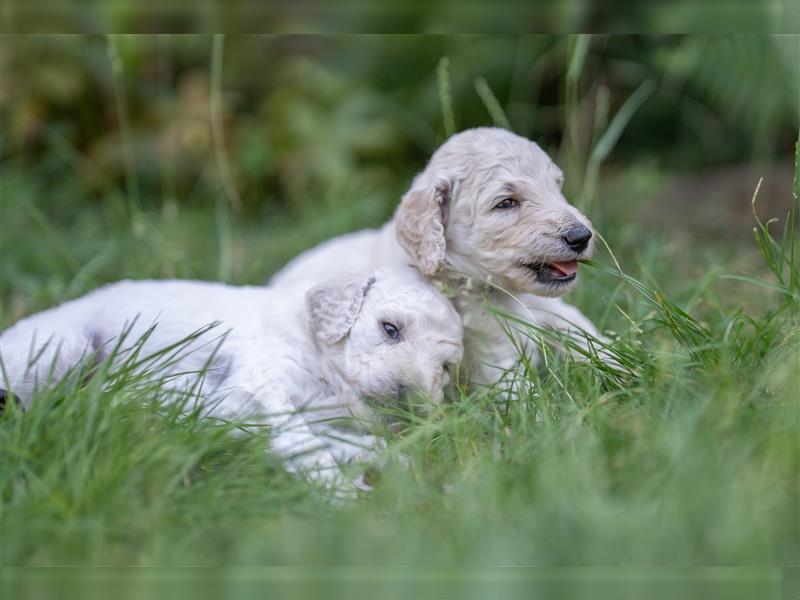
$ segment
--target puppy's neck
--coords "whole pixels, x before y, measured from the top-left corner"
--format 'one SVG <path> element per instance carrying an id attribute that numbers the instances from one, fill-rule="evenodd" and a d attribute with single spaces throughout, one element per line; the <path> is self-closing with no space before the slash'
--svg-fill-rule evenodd
<path id="1" fill-rule="evenodd" d="M 464 274 L 453 269 L 448 265 L 446 265 L 431 279 L 435 286 L 446 296 L 452 300 L 460 299 L 465 300 L 491 299 L 495 295 L 503 292 L 489 280 L 483 279 Z"/>

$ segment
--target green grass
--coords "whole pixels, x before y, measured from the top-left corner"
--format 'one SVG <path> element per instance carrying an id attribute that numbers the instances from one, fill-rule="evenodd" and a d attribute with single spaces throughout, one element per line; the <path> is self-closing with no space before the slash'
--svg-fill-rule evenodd
<path id="1" fill-rule="evenodd" d="M 796 564 L 798 557 L 798 353 L 800 346 L 796 229 L 790 220 L 783 237 L 773 238 L 759 225 L 757 239 L 772 270 L 765 289 L 750 281 L 735 281 L 744 299 L 756 288 L 760 308 L 745 313 L 718 299 L 713 284 L 683 280 L 673 301 L 653 283 L 642 283 L 653 270 L 664 283 L 680 279 L 680 264 L 640 263 L 636 277 L 619 271 L 607 253 L 586 269 L 585 292 L 575 300 L 617 336 L 611 348 L 632 373 L 617 378 L 601 367 L 550 354 L 546 368 L 522 365 L 511 397 L 489 391 L 463 395 L 432 418 L 414 422 L 392 444 L 410 458 L 408 467 L 390 464 L 373 493 L 349 504 L 330 504 L 314 486 L 284 473 L 278 460 L 265 452 L 265 430 L 249 429 L 251 435 L 230 435 L 233 425 L 201 419 L 188 402 L 171 403 L 162 388 L 125 372 L 102 373 L 83 388 L 77 375 L 35 398 L 28 414 L 9 409 L 0 422 L 0 523 L 3 562 L 8 565 L 185 565 L 189 564 L 276 565 L 739 565 Z M 230 244 L 230 280 L 258 281 L 297 248 L 283 248 L 284 255 L 264 256 L 293 231 L 255 225 L 233 215 L 220 234 L 219 215 L 199 210 L 170 221 L 158 208 L 143 209 L 139 231 L 110 205 L 72 214 L 68 206 L 40 209 L 41 188 L 5 174 L 6 187 L 15 186 L 15 201 L 5 208 L 2 284 L 3 323 L 117 277 L 146 276 L 217 277 L 224 244 Z M 619 248 L 622 265 L 642 250 L 637 243 Z M 700 310 L 686 311 L 680 306 L 691 302 Z"/>

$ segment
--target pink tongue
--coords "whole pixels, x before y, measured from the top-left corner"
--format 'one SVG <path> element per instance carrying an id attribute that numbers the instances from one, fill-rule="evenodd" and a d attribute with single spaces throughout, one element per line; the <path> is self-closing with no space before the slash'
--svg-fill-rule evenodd
<path id="1" fill-rule="evenodd" d="M 561 272 L 565 276 L 570 276 L 576 273 L 578 269 L 578 265 L 577 261 L 571 261 L 567 262 L 556 262 L 550 263 L 550 266 L 556 270 Z"/>

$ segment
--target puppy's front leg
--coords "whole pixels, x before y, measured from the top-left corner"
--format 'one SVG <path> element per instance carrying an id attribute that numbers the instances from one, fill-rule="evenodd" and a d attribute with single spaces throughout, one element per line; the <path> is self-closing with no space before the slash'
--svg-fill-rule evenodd
<path id="1" fill-rule="evenodd" d="M 612 368 L 623 369 L 614 356 L 604 346 L 610 343 L 610 340 L 597 330 L 596 326 L 577 308 L 558 298 L 536 298 L 530 303 L 527 299 L 535 297 L 525 296 L 525 303 L 534 315 L 537 324 L 547 328 L 566 333 L 576 345 L 586 352 L 594 351 L 601 361 Z M 579 352 L 572 352 L 576 359 L 585 359 L 584 355 Z"/>
<path id="2" fill-rule="evenodd" d="M 359 462 L 366 462 L 366 458 L 372 456 L 373 450 L 366 446 L 362 446 L 315 433 L 300 414 L 288 415 L 279 415 L 273 414 L 266 417 L 272 433 L 270 444 L 271 449 L 286 459 L 286 467 L 291 472 L 302 474 L 315 481 L 334 489 L 340 494 L 344 493 L 348 497 L 356 494 L 358 490 L 365 491 L 372 489 L 363 482 L 363 476 L 359 475 L 354 478 L 348 477 L 342 469 L 346 465 Z"/>
<path id="3" fill-rule="evenodd" d="M 331 447 L 332 454 L 340 465 L 350 465 L 359 467 L 358 474 L 352 482 L 361 490 L 371 490 L 375 480 L 381 478 L 381 473 L 390 462 L 396 462 L 405 466 L 409 464 L 408 458 L 401 453 L 395 451 L 389 452 L 387 442 L 384 438 L 369 434 L 357 434 L 334 431 L 329 434 L 334 442 Z"/>
<path id="4" fill-rule="evenodd" d="M 339 453 L 334 451 L 337 446 L 332 440 L 323 435 L 318 435 L 311 427 L 302 412 L 298 411 L 290 396 L 284 392 L 278 390 L 276 385 L 263 385 L 255 386 L 242 386 L 237 393 L 228 395 L 223 402 L 218 403 L 211 411 L 224 417 L 248 415 L 255 415 L 259 421 L 270 427 L 270 449 L 284 459 L 287 470 L 307 477 L 328 487 L 337 488 L 346 488 L 353 485 L 342 472 Z M 244 391 L 247 387 L 254 391 Z"/>
<path id="5" fill-rule="evenodd" d="M 350 465 L 370 463 L 374 463 L 387 448 L 387 444 L 384 439 L 370 434 L 360 434 L 342 431 L 334 428 L 327 428 L 317 432 L 317 435 L 328 440 L 329 444 L 328 449 L 339 465 Z"/>

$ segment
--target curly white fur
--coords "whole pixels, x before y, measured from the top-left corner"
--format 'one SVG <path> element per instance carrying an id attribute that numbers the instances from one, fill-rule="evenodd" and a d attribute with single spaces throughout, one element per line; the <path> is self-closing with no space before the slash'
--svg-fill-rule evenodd
<path id="1" fill-rule="evenodd" d="M 449 302 L 413 268 L 389 267 L 311 287 L 306 282 L 276 290 L 260 287 L 235 287 L 212 283 L 184 281 L 123 281 L 97 290 L 80 298 L 22 320 L 0 335 L 0 388 L 11 390 L 27 406 L 37 386 L 47 386 L 88 355 L 103 359 L 127 331 L 123 344 L 128 348 L 142 338 L 141 356 L 163 349 L 215 322 L 219 325 L 194 338 L 159 376 L 172 373 L 171 385 L 178 388 L 196 384 L 198 371 L 206 369 L 204 393 L 211 415 L 261 418 L 272 427 L 272 448 L 287 458 L 290 467 L 341 483 L 341 463 L 366 461 L 382 443 L 352 420 L 369 421 L 374 415 L 369 403 L 395 404 L 405 391 L 419 390 L 432 399 L 441 398 L 445 369 L 459 362 L 462 356 L 461 321 Z M 399 331 L 395 339 L 387 334 L 384 324 L 389 322 Z M 346 427 L 330 432 L 337 422 Z M 141 337 L 155 325 L 148 338 Z"/>
<path id="2" fill-rule="evenodd" d="M 536 325 L 571 332 L 580 342 L 582 330 L 597 337 L 596 328 L 582 313 L 557 297 L 573 288 L 577 281 L 553 281 L 530 267 L 591 257 L 592 243 L 576 254 L 563 239 L 569 229 L 581 225 L 591 230 L 590 220 L 567 202 L 562 193 L 563 173 L 537 144 L 503 129 L 478 127 L 450 137 L 434 154 L 403 197 L 392 221 L 379 230 L 367 230 L 334 238 L 298 256 L 270 281 L 281 286 L 303 279 L 312 279 L 336 270 L 413 263 L 428 277 L 440 280 L 452 294 L 464 320 L 466 355 L 470 378 L 476 383 L 492 383 L 500 372 L 512 366 L 518 357 L 518 351 L 485 308 L 487 302 Z M 510 210 L 495 210 L 496 204 L 507 197 L 517 202 Z M 482 282 L 490 282 L 492 287 L 476 294 Z"/>

